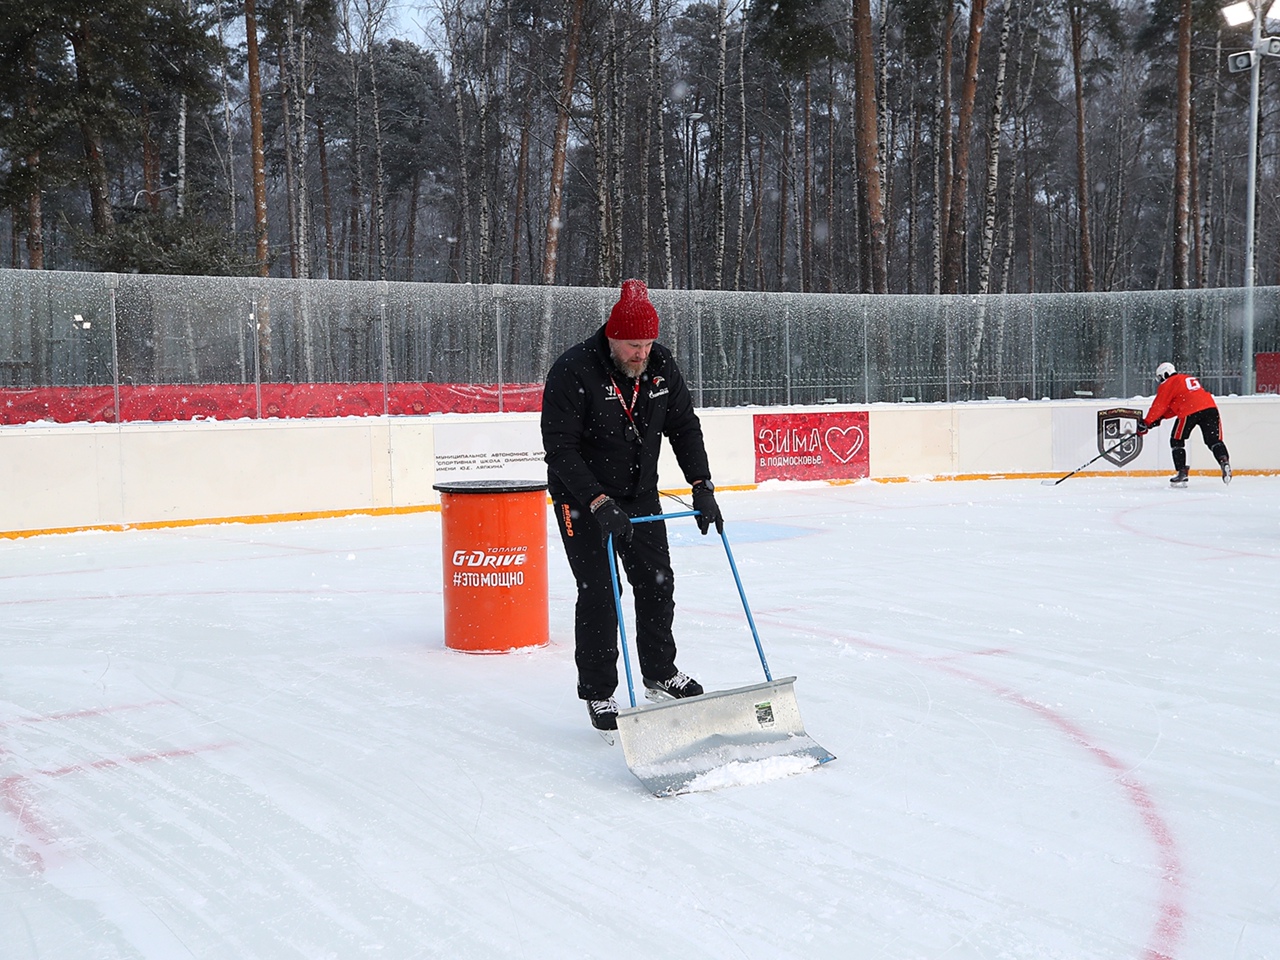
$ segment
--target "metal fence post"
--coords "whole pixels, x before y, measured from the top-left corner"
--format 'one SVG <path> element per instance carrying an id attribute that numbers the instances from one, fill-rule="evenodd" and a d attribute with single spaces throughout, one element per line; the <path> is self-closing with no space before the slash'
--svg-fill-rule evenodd
<path id="1" fill-rule="evenodd" d="M 1124 302 L 1122 298 L 1121 307 L 1121 323 L 1122 355 L 1121 380 L 1121 395 L 1125 397 L 1129 396 L 1127 383 L 1129 363 L 1128 352 L 1129 347 L 1128 330 L 1128 312 L 1124 307 Z"/>
<path id="2" fill-rule="evenodd" d="M 701 297 L 695 293 L 694 298 L 695 313 L 696 361 L 697 384 L 696 389 L 696 407 L 703 408 L 703 390 L 704 386 L 703 379 L 704 374 L 703 367 L 702 302 Z"/>
<path id="3" fill-rule="evenodd" d="M 945 298 L 943 305 L 944 349 L 945 399 L 948 403 L 952 402 L 951 361 L 950 300 Z"/>
<path id="4" fill-rule="evenodd" d="M 114 422 L 118 425 L 121 421 L 119 356 L 118 345 L 117 305 L 117 290 L 120 278 L 115 274 L 107 274 L 105 280 L 109 293 L 109 308 L 112 366 L 113 404 Z"/>
<path id="5" fill-rule="evenodd" d="M 262 420 L 261 362 L 261 353 L 258 340 L 259 336 L 258 299 L 256 293 L 251 298 L 250 304 L 251 308 L 249 317 L 250 325 L 250 331 L 253 348 L 254 383 L 255 393 L 255 417 Z"/>
<path id="6" fill-rule="evenodd" d="M 792 374 L 791 323 L 789 303 L 784 299 L 783 309 L 784 321 L 784 341 L 785 401 L 788 406 L 792 403 Z"/>
<path id="7" fill-rule="evenodd" d="M 1031 358 L 1031 386 L 1029 399 L 1037 399 L 1037 352 L 1036 321 L 1034 299 L 1029 299 L 1029 303 Z"/>
<path id="8" fill-rule="evenodd" d="M 384 405 L 383 416 L 389 415 L 390 385 L 392 381 L 391 359 L 387 311 L 388 281 L 380 280 L 378 284 L 379 304 L 379 320 L 381 343 L 381 358 Z"/>
<path id="9" fill-rule="evenodd" d="M 862 295 L 863 317 L 863 367 L 864 389 L 864 403 L 871 403 L 870 393 L 869 334 L 869 302 L 865 294 Z"/>
<path id="10" fill-rule="evenodd" d="M 498 412 L 504 412 L 504 393 L 502 303 L 501 297 L 495 287 L 494 292 L 494 315 L 496 350 L 496 377 Z"/>

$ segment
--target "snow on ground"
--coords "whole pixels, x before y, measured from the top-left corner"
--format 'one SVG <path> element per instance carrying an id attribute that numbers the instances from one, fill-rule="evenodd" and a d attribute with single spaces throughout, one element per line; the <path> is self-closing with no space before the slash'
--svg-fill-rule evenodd
<path id="1" fill-rule="evenodd" d="M 1280 956 L 1280 628 L 1280 479 L 1242 476 L 1230 487 L 1199 476 L 1182 492 L 1159 480 L 1074 478 L 1052 489 L 1034 481 L 827 485 L 774 484 L 722 497 L 735 554 L 775 677 L 793 676 L 807 731 L 839 759 L 794 775 L 658 800 L 592 730 L 573 690 L 571 577 L 550 526 L 552 645 L 496 657 L 458 654 L 443 645 L 439 514 L 79 534 L 0 543 L 0 958 L 202 958 L 850 958 L 1237 960 Z M 681 667 L 714 689 L 763 679 L 722 549 L 673 521 Z"/>

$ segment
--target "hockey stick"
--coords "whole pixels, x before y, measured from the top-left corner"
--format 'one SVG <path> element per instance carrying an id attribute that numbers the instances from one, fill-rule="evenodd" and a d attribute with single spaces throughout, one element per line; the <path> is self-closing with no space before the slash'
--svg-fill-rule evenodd
<path id="1" fill-rule="evenodd" d="M 1138 435 L 1139 434 L 1128 434 L 1115 444 L 1064 476 L 1056 480 L 1041 480 L 1042 485 L 1051 486 L 1055 486 L 1084 469 L 1098 460 L 1117 449 Z"/>

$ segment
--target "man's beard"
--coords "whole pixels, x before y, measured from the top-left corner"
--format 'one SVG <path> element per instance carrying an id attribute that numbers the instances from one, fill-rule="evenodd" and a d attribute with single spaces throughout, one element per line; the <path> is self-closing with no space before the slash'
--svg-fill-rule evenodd
<path id="1" fill-rule="evenodd" d="M 638 378 L 647 369 L 649 358 L 647 357 L 642 361 L 636 364 L 627 364 L 611 351 L 611 355 L 615 368 L 625 376 L 632 379 Z"/>

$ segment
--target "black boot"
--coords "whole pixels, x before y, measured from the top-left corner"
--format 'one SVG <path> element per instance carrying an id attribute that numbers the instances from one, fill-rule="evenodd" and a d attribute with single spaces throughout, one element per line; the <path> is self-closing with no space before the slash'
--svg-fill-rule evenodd
<path id="1" fill-rule="evenodd" d="M 1176 475 L 1169 479 L 1170 484 L 1174 486 L 1187 486 L 1189 478 L 1189 471 L 1187 467 L 1182 467 L 1177 470 Z"/>

